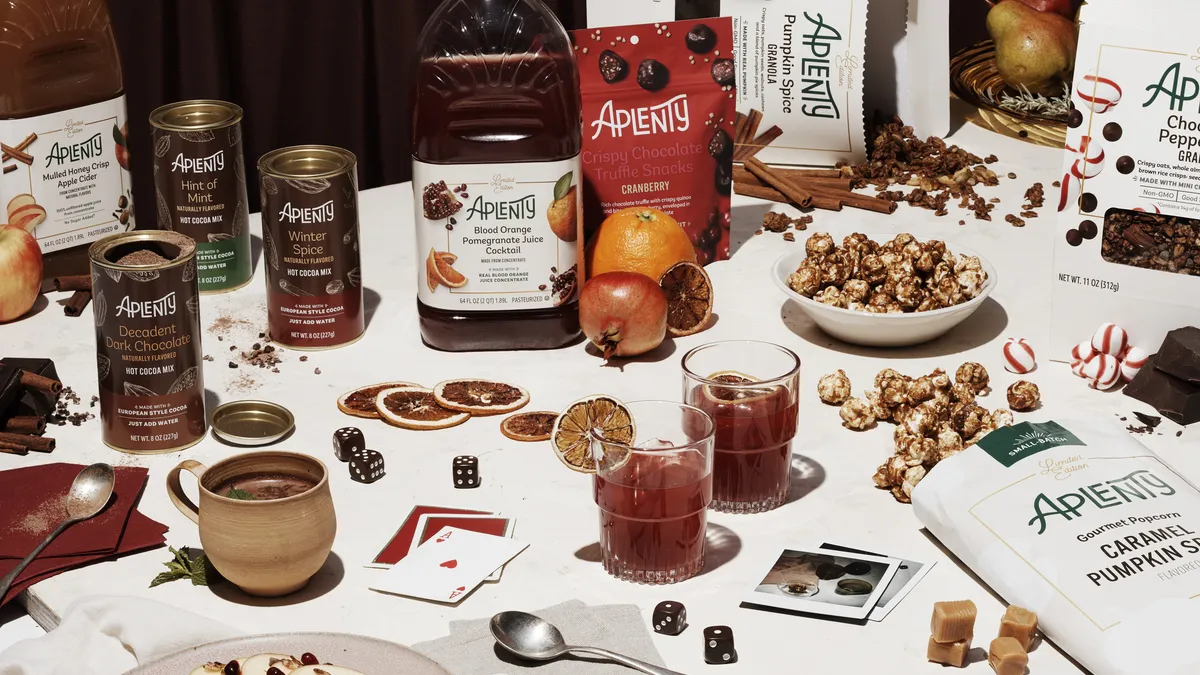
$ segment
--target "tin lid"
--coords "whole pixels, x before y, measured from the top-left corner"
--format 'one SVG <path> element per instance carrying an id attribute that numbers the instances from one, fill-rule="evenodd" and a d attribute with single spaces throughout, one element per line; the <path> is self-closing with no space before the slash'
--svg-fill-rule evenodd
<path id="1" fill-rule="evenodd" d="M 243 112 L 241 107 L 232 103 L 216 100 L 193 100 L 167 104 L 159 107 L 152 111 L 149 117 L 150 124 L 163 130 L 181 132 L 221 129 L 237 124 L 242 120 Z"/>
<path id="2" fill-rule="evenodd" d="M 356 157 L 352 152 L 338 147 L 322 145 L 303 145 L 282 148 L 268 152 L 261 157 L 258 163 L 258 168 L 261 173 L 284 179 L 305 179 L 328 178 L 343 174 L 353 169 L 356 163 Z"/>
<path id="3" fill-rule="evenodd" d="M 227 442 L 238 445 L 255 446 L 267 445 L 277 442 L 287 436 L 295 427 L 294 415 L 286 408 L 273 402 L 258 400 L 242 400 L 222 404 L 212 412 L 211 424 L 214 435 Z"/>

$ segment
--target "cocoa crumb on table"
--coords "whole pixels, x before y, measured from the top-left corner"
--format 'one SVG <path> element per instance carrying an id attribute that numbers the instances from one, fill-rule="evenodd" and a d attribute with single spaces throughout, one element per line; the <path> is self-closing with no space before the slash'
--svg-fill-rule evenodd
<path id="1" fill-rule="evenodd" d="M 1002 201 L 998 198 L 994 197 L 989 199 L 988 198 L 988 203 L 994 204 L 998 204 Z"/>
<path id="2" fill-rule="evenodd" d="M 1013 180 L 1017 179 L 1018 175 L 1014 172 L 1010 172 L 1006 175 L 1009 179 Z"/>
<path id="3" fill-rule="evenodd" d="M 1052 183 L 1053 187 L 1057 188 L 1061 188 L 1061 181 L 1057 180 Z"/>
<path id="4" fill-rule="evenodd" d="M 204 355 L 203 359 L 206 361 L 210 362 L 214 361 L 214 358 L 210 355 Z"/>
<path id="5" fill-rule="evenodd" d="M 1005 215 L 1005 221 L 1009 223 L 1015 227 L 1024 227 L 1026 224 L 1025 220 L 1012 214 Z"/>
<path id="6" fill-rule="evenodd" d="M 321 371 L 319 367 L 314 369 L 314 374 L 320 375 L 321 373 Z"/>
<path id="7" fill-rule="evenodd" d="M 994 154 L 989 154 L 984 160 L 984 162 L 989 164 L 994 163 L 998 161 L 998 157 Z"/>
<path id="8" fill-rule="evenodd" d="M 1038 214 L 1037 212 L 1026 210 L 1028 211 L 1022 211 L 1020 215 L 1025 218 L 1037 218 Z"/>
<path id="9" fill-rule="evenodd" d="M 1031 208 L 1039 208 L 1044 206 L 1044 187 L 1042 183 L 1038 182 L 1032 185 L 1025 193 L 1024 198 L 1031 206 Z"/>
<path id="10" fill-rule="evenodd" d="M 308 360 L 308 356 L 307 355 L 303 355 L 299 357 L 299 361 L 304 362 Z"/>
<path id="11" fill-rule="evenodd" d="M 783 236 L 784 241 L 793 242 L 795 241 L 795 236 L 793 232 L 786 232 Z"/>

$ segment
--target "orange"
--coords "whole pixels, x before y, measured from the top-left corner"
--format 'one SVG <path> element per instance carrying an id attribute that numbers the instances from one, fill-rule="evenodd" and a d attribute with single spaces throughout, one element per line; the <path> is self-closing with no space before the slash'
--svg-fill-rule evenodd
<path id="1" fill-rule="evenodd" d="M 467 278 L 452 267 L 452 263 L 458 257 L 451 258 L 451 254 L 438 252 L 432 248 L 427 261 L 427 273 L 437 277 L 437 281 L 451 288 L 461 288 L 467 284 Z"/>
<path id="2" fill-rule="evenodd" d="M 697 258 L 695 250 L 687 234 L 673 217 L 658 210 L 646 207 L 632 207 L 614 213 L 605 220 L 589 242 L 586 249 L 586 271 L 589 278 L 611 271 L 623 271 L 641 273 L 657 281 L 670 268 L 680 262 L 695 262 Z"/>

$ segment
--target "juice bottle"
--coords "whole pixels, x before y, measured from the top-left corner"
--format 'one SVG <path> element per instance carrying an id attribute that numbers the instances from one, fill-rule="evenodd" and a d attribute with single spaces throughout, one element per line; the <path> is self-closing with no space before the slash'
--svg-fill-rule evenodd
<path id="1" fill-rule="evenodd" d="M 581 123 L 578 78 L 571 43 L 563 27 L 541 0 L 445 0 L 430 19 L 419 38 L 413 117 L 413 176 L 418 266 L 418 310 L 423 341 L 436 348 L 451 351 L 554 348 L 571 343 L 579 334 L 577 295 L 582 280 L 580 179 Z"/>
<path id="2" fill-rule="evenodd" d="M 120 62 L 105 0 L 8 0 L 0 4 L 0 128 L 0 144 L 4 145 L 0 170 L 0 221 L 26 228 L 38 241 L 44 255 L 44 277 L 88 273 L 87 244 L 114 232 L 134 229 L 126 144 L 126 110 Z"/>

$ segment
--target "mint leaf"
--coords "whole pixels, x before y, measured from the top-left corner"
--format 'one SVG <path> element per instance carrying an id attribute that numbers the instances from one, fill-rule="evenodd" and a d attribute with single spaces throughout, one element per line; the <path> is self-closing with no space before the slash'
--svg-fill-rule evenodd
<path id="1" fill-rule="evenodd" d="M 169 571 L 158 574 L 150 583 L 151 588 L 166 583 L 183 579 L 190 579 L 193 586 L 205 586 L 209 585 L 210 580 L 214 582 L 221 578 L 203 554 L 192 556 L 189 547 L 182 547 L 178 550 L 168 547 L 174 559 L 163 564 Z"/>
<path id="2" fill-rule="evenodd" d="M 159 585 L 184 578 L 186 578 L 186 575 L 179 574 L 172 572 L 166 572 L 156 575 L 148 587 L 153 588 Z"/>
<path id="3" fill-rule="evenodd" d="M 238 500 L 256 500 L 256 497 L 251 493 L 247 491 L 235 488 L 231 488 L 225 496 L 228 498 Z"/>

